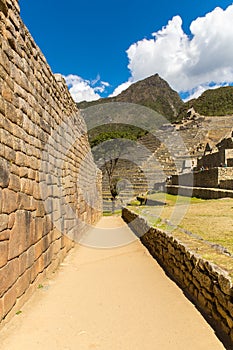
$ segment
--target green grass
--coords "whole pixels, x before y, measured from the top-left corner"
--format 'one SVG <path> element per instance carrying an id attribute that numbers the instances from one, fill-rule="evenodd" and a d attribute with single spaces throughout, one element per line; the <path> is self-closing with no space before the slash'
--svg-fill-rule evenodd
<path id="1" fill-rule="evenodd" d="M 103 212 L 103 216 L 110 216 L 117 215 L 121 215 L 122 211 L 122 209 L 118 209 L 120 210 L 115 210 L 114 213 L 111 211 L 105 211 Z"/>
<path id="2" fill-rule="evenodd" d="M 174 196 L 163 193 L 155 193 L 157 194 L 150 195 L 149 198 L 160 200 L 165 200 L 166 204 L 162 207 L 156 206 L 141 206 L 137 205 L 128 207 L 141 216 L 145 217 L 149 224 L 166 231 L 172 231 L 174 235 L 183 241 L 192 244 L 192 250 L 197 248 L 200 253 L 203 244 L 205 245 L 205 249 L 203 249 L 203 257 L 214 257 L 216 263 L 218 262 L 219 252 L 217 253 L 210 245 L 219 245 L 225 248 L 229 253 L 233 255 L 233 198 L 228 198 L 213 200 L 206 200 L 195 198 L 191 198 Z"/>

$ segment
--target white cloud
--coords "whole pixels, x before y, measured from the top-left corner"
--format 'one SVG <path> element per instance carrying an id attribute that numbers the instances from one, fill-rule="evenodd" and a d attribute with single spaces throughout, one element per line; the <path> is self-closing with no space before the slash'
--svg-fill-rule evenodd
<path id="1" fill-rule="evenodd" d="M 204 85 L 200 85 L 188 91 L 189 94 L 188 97 L 183 99 L 185 103 L 186 102 L 189 100 L 198 98 L 202 93 L 208 89 L 216 89 L 223 86 L 227 86 L 227 84 L 223 84 L 217 85 L 218 84 L 211 86 L 213 85 L 206 85 L 202 84 Z"/>
<path id="2" fill-rule="evenodd" d="M 98 99 L 102 97 L 98 93 L 103 93 L 105 90 L 109 85 L 107 82 L 104 82 L 100 81 L 100 79 L 99 75 L 92 81 L 86 80 L 82 78 L 79 76 L 70 74 L 70 75 L 64 77 L 68 86 L 70 92 L 75 102 L 88 101 L 98 100 Z"/>
<path id="3" fill-rule="evenodd" d="M 134 82 L 140 80 L 157 73 L 169 83 L 173 89 L 179 92 L 191 91 L 196 89 L 196 93 L 208 89 L 210 83 L 214 83 L 219 86 L 224 84 L 233 82 L 233 10 L 233 5 L 231 5 L 225 10 L 218 7 L 203 17 L 195 19 L 190 25 L 191 37 L 184 33 L 182 26 L 182 19 L 178 16 L 173 17 L 164 28 L 153 34 L 151 39 L 144 39 L 131 45 L 127 51 L 129 62 L 128 68 L 132 71 L 130 80 Z"/>
<path id="4" fill-rule="evenodd" d="M 109 94 L 109 97 L 113 97 L 118 95 L 123 91 L 127 89 L 132 83 L 131 81 L 126 81 L 128 82 L 123 83 L 116 88 L 110 96 Z"/>

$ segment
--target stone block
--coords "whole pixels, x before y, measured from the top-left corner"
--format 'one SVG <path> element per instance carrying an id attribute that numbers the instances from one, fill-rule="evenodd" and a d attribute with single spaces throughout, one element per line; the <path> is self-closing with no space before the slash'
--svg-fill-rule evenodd
<path id="1" fill-rule="evenodd" d="M 205 308 L 207 304 L 207 300 L 206 299 L 202 293 L 202 292 L 201 290 L 198 294 L 198 299 L 197 297 L 199 305 L 203 308 Z"/>
<path id="2" fill-rule="evenodd" d="M 8 228 L 9 216 L 10 215 L 4 214 L 0 214 L 0 232 L 1 232 L 7 229 Z"/>
<path id="3" fill-rule="evenodd" d="M 30 270 L 27 270 L 23 275 L 19 277 L 16 283 L 16 288 L 17 298 L 18 298 L 23 295 L 28 288 L 30 284 Z"/>
<path id="4" fill-rule="evenodd" d="M 0 298 L 0 323 L 2 320 L 4 311 L 3 310 L 3 298 Z"/>
<path id="5" fill-rule="evenodd" d="M 12 229 L 13 225 L 14 227 L 15 219 L 15 213 L 11 213 L 9 216 L 8 228 L 9 230 Z"/>
<path id="6" fill-rule="evenodd" d="M 61 240 L 55 240 L 57 241 L 53 242 L 52 246 L 52 250 L 53 254 L 51 255 L 55 256 L 60 251 L 61 247 Z"/>
<path id="7" fill-rule="evenodd" d="M 0 159 L 0 187 L 4 188 L 8 186 L 9 182 L 10 178 L 9 180 L 10 175 L 9 166 L 8 162 L 5 159 L 1 158 Z"/>
<path id="8" fill-rule="evenodd" d="M 17 193 L 11 190 L 5 189 L 2 192 L 2 213 L 10 214 L 11 213 L 16 211 L 18 207 L 17 202 Z"/>
<path id="9" fill-rule="evenodd" d="M 233 329 L 231 329 L 230 336 L 230 338 L 233 344 Z"/>
<path id="10" fill-rule="evenodd" d="M 233 318 L 233 303 L 230 301 L 228 301 L 227 305 L 227 309 L 229 312 L 232 318 Z"/>
<path id="11" fill-rule="evenodd" d="M 37 242 L 42 238 L 44 229 L 44 218 L 39 217 L 35 217 L 35 242 Z"/>
<path id="12" fill-rule="evenodd" d="M 11 89 L 7 86 L 4 86 L 2 89 L 2 97 L 7 101 L 11 103 L 12 103 L 13 97 L 13 93 Z"/>
<path id="13" fill-rule="evenodd" d="M 0 269 L 0 282 L 1 280 L 0 289 L 0 297 L 15 283 L 18 277 L 19 271 L 19 263 L 18 259 L 15 259 L 11 261 L 6 265 Z"/>
<path id="14" fill-rule="evenodd" d="M 42 201 L 38 201 L 37 203 L 36 214 L 37 217 L 44 217 L 45 215 L 45 210 L 44 205 Z"/>
<path id="15" fill-rule="evenodd" d="M 8 260 L 8 241 L 0 241 L 0 268 L 6 265 Z"/>
<path id="16" fill-rule="evenodd" d="M 225 308 L 222 307 L 220 303 L 217 303 L 219 302 L 215 300 L 215 302 L 216 308 L 218 312 L 225 321 L 226 319 L 228 315 L 228 314 Z"/>
<path id="17" fill-rule="evenodd" d="M 9 17 L 14 26 L 17 31 L 20 29 L 20 22 L 18 18 L 13 10 L 9 9 Z"/>
<path id="18" fill-rule="evenodd" d="M 9 241 L 9 254 L 8 258 L 9 260 L 13 258 L 18 256 L 30 246 L 30 245 L 31 240 L 30 233 L 31 228 L 30 227 L 32 219 L 31 213 L 27 211 L 20 210 L 16 212 L 15 221 L 15 223 L 11 231 Z"/>
<path id="19" fill-rule="evenodd" d="M 14 174 L 11 173 L 9 178 L 9 182 L 8 189 L 12 190 L 16 192 L 19 192 L 20 190 L 20 178 Z"/>
<path id="20" fill-rule="evenodd" d="M 3 14 L 7 17 L 8 13 L 8 8 L 5 0 L 0 0 L 0 11 L 4 13 Z"/>
<path id="21" fill-rule="evenodd" d="M 219 288 L 215 285 L 214 284 L 213 292 L 215 297 L 218 301 L 223 307 L 227 308 L 228 303 L 228 299 L 226 295 L 222 292 L 220 288 Z"/>
<path id="22" fill-rule="evenodd" d="M 212 302 L 213 302 L 213 295 L 210 293 L 204 288 L 202 289 L 202 293 L 208 302 L 208 300 Z"/>
<path id="23" fill-rule="evenodd" d="M 233 293 L 232 284 L 231 280 L 229 276 L 225 276 L 222 274 L 220 275 L 219 276 L 218 281 L 221 289 L 224 293 L 230 296 L 233 296 Z"/>
<path id="24" fill-rule="evenodd" d="M 10 234 L 10 230 L 6 230 L 1 232 L 0 233 L 0 242 L 3 241 L 9 240 Z"/>
<path id="25" fill-rule="evenodd" d="M 17 205 L 19 210 L 25 210 L 32 211 L 36 210 L 36 203 L 33 197 L 25 193 L 19 192 L 17 198 Z"/>
<path id="26" fill-rule="evenodd" d="M 37 242 L 34 246 L 34 259 L 36 260 L 42 255 L 43 251 L 43 245 L 42 238 L 41 240 Z"/>
<path id="27" fill-rule="evenodd" d="M 25 252 L 19 256 L 19 276 L 20 276 L 26 271 L 27 265 L 27 252 Z"/>
<path id="28" fill-rule="evenodd" d="M 227 324 L 230 329 L 233 329 L 233 318 L 231 316 L 227 315 L 226 316 L 226 320 Z"/>
<path id="29" fill-rule="evenodd" d="M 5 317 L 12 308 L 15 304 L 17 299 L 17 290 L 16 285 L 14 285 L 7 291 L 3 297 L 3 308 L 4 312 L 3 313 Z"/>
<path id="30" fill-rule="evenodd" d="M 27 250 L 26 255 L 27 255 L 26 266 L 27 269 L 31 267 L 33 265 L 35 258 L 35 248 L 36 247 L 32 246 Z"/>

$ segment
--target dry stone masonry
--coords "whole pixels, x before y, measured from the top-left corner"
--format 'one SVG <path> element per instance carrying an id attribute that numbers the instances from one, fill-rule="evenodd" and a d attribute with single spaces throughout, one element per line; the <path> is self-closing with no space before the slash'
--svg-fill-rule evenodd
<path id="1" fill-rule="evenodd" d="M 43 55 L 20 18 L 18 0 L 0 0 L 0 322 L 14 314 L 48 273 L 54 271 L 73 244 L 73 239 L 78 239 L 87 227 L 97 221 L 101 214 L 101 175 L 94 164 L 87 137 L 85 124 L 74 102 L 71 97 L 63 79 L 60 75 L 53 75 Z"/>
<path id="2" fill-rule="evenodd" d="M 232 280 L 228 272 L 204 259 L 196 252 L 191 250 L 186 243 L 180 241 L 170 233 L 153 227 L 150 227 L 146 220 L 127 208 L 124 208 L 122 214 L 123 218 L 129 225 L 132 230 L 140 237 L 143 244 L 147 247 L 151 254 L 161 265 L 164 269 L 182 288 L 203 312 L 225 342 L 230 345 L 226 348 L 232 349 L 233 339 L 233 291 Z M 226 259 L 233 259 L 227 256 Z"/>

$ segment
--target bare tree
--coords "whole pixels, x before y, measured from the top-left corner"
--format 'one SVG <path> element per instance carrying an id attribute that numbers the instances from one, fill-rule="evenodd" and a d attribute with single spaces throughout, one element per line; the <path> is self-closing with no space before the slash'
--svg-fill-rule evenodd
<path id="1" fill-rule="evenodd" d="M 92 149 L 95 161 L 97 165 L 102 171 L 106 173 L 108 179 L 109 189 L 111 194 L 111 198 L 113 203 L 113 210 L 114 212 L 115 201 L 118 194 L 118 190 L 117 185 L 120 179 L 113 176 L 120 159 L 124 159 L 124 155 L 127 155 L 129 144 L 130 146 L 130 141 L 125 139 L 112 139 L 103 142 L 98 145 Z"/>

